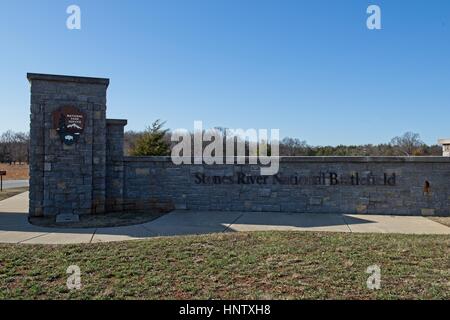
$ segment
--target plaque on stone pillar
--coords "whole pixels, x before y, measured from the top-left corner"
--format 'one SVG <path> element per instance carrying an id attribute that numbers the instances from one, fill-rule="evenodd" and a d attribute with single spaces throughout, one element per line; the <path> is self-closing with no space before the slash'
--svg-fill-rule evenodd
<path id="1" fill-rule="evenodd" d="M 53 118 L 53 127 L 58 133 L 62 142 L 66 145 L 72 145 L 77 143 L 84 129 L 86 119 L 85 114 L 75 107 L 65 106 L 53 112 L 52 116 Z"/>

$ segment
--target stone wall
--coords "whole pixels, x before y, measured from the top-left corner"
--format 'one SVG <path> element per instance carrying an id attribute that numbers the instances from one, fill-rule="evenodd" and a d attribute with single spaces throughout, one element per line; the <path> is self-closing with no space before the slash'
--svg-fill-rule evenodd
<path id="1" fill-rule="evenodd" d="M 156 205 L 169 208 L 200 210 L 293 212 L 328 213 L 357 213 L 380 214 L 421 215 L 435 214 L 448 215 L 450 211 L 450 159 L 441 157 L 298 157 L 281 159 L 279 176 L 266 178 L 259 176 L 259 167 L 252 165 L 189 165 L 175 166 L 168 158 L 148 157 L 124 157 L 124 197 L 126 204 L 126 210 L 144 210 Z"/>
<path id="2" fill-rule="evenodd" d="M 243 211 L 392 214 L 430 215 L 434 214 L 449 215 L 450 201 L 450 157 L 298 157 L 281 159 L 279 175 L 268 177 L 260 176 L 260 167 L 253 165 L 174 165 L 168 157 L 123 157 L 123 137 L 126 120 L 106 120 L 106 93 L 109 83 L 107 79 L 36 74 L 27 74 L 31 84 L 30 153 L 30 216 L 63 216 L 67 221 L 82 214 L 160 209 L 164 210 L 177 209 Z M 67 131 L 70 116 L 58 114 L 67 109 L 78 110 L 85 120 L 82 134 Z M 60 127 L 55 127 L 55 114 L 61 118 Z M 69 143 L 73 136 L 77 143 Z"/>

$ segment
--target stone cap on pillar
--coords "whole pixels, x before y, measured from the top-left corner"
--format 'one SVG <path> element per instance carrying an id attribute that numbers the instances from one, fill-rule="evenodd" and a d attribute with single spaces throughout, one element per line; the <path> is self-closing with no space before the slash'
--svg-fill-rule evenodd
<path id="1" fill-rule="evenodd" d="M 99 84 L 108 86 L 110 81 L 109 79 L 105 78 L 82 77 L 75 76 L 59 75 L 45 74 L 31 73 L 27 73 L 27 78 L 30 82 L 33 80 L 55 81 L 60 82 L 71 82 L 89 84 Z"/>
<path id="2" fill-rule="evenodd" d="M 111 125 L 122 126 L 126 126 L 127 124 L 127 120 L 125 119 L 106 119 L 106 125 Z"/>
<path id="3" fill-rule="evenodd" d="M 438 142 L 438 144 L 442 146 L 442 150 L 443 154 L 441 154 L 445 157 L 450 157 L 450 139 L 439 139 Z"/>
<path id="4" fill-rule="evenodd" d="M 439 139 L 438 142 L 439 145 L 450 145 L 450 139 Z"/>

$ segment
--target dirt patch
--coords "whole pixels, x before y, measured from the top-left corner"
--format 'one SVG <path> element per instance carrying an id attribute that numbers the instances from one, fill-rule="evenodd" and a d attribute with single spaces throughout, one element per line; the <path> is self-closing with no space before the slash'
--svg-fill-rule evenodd
<path id="1" fill-rule="evenodd" d="M 429 217 L 430 220 L 437 222 L 446 226 L 450 227 L 450 217 Z"/>
<path id="2" fill-rule="evenodd" d="M 28 187 L 19 187 L 21 188 L 5 189 L 0 192 L 0 201 L 1 201 L 19 194 L 24 192 L 28 191 Z"/>
<path id="3" fill-rule="evenodd" d="M 0 171 L 5 171 L 7 172 L 6 176 L 2 176 L 4 181 L 11 180 L 25 180 L 29 179 L 29 168 L 28 164 L 12 164 L 0 163 Z"/>
<path id="4" fill-rule="evenodd" d="M 80 216 L 80 221 L 71 223 L 56 223 L 55 217 L 33 217 L 29 219 L 30 223 L 34 225 L 45 227 L 72 228 L 92 228 L 113 227 L 133 225 L 145 223 L 156 219 L 164 215 L 169 212 L 156 211 L 151 212 L 139 213 L 110 213 L 106 214 L 84 215 Z"/>

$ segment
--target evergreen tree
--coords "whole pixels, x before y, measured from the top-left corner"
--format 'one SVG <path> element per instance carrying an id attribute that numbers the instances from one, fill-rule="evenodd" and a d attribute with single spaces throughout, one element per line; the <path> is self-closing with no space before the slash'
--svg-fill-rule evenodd
<path id="1" fill-rule="evenodd" d="M 158 118 L 151 126 L 147 128 L 145 132 L 138 138 L 134 147 L 131 151 L 131 156 L 165 156 L 169 155 L 170 151 L 170 147 L 169 143 L 165 139 L 165 135 L 170 130 L 166 129 L 162 129 L 165 123 L 166 122 L 161 122 Z"/>

